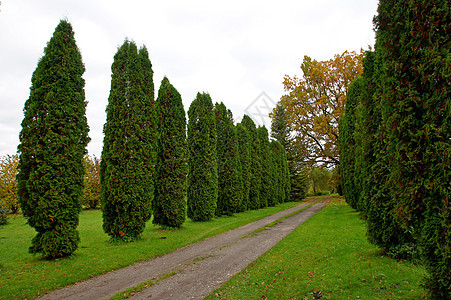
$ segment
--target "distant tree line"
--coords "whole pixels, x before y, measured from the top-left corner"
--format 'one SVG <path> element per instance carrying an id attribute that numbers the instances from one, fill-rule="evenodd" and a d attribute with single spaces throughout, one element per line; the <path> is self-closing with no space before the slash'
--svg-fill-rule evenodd
<path id="1" fill-rule="evenodd" d="M 117 49 L 112 66 L 111 86 L 108 102 L 101 159 L 87 156 L 86 147 L 89 141 L 83 77 L 85 69 L 69 22 L 63 19 L 55 30 L 33 75 L 30 96 L 25 105 L 19 147 L 17 185 L 20 207 L 28 222 L 38 232 L 29 251 L 50 259 L 68 256 L 76 250 L 79 244 L 78 215 L 83 206 L 93 208 L 101 205 L 104 231 L 115 241 L 132 241 L 141 237 L 147 222 L 153 217 L 153 223 L 168 228 L 180 228 L 187 216 L 194 221 L 208 221 L 215 217 L 274 205 L 290 200 L 290 183 L 287 156 L 283 145 L 278 141 L 270 141 L 266 127 L 257 127 L 251 118 L 245 114 L 241 123 L 234 124 L 232 112 L 222 103 L 214 104 L 208 93 L 199 93 L 189 107 L 187 122 L 181 96 L 166 77 L 162 81 L 155 100 L 152 65 L 146 47 L 138 48 L 135 43 L 127 40 Z"/>
<path id="2" fill-rule="evenodd" d="M 366 219 L 369 241 L 385 250 L 392 256 L 422 258 L 426 263 L 429 276 L 426 285 L 434 299 L 451 299 L 451 212 L 450 207 L 451 185 L 451 118 L 451 90 L 449 78 L 450 62 L 450 43 L 451 21 L 448 1 L 389 1 L 381 0 L 375 20 L 376 40 L 375 51 L 368 51 L 364 60 L 364 70 L 362 76 L 355 80 L 349 88 L 345 113 L 340 122 L 340 168 L 345 198 L 351 207 L 360 210 Z"/>

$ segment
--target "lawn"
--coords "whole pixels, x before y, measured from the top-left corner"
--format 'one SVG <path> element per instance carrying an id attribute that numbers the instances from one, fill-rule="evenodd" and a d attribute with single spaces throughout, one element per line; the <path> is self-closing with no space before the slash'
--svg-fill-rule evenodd
<path id="1" fill-rule="evenodd" d="M 422 299 L 427 293 L 421 286 L 422 279 L 426 273 L 424 267 L 405 261 L 397 261 L 386 256 L 377 248 L 366 241 L 364 222 L 359 217 L 357 212 L 348 206 L 343 199 L 337 197 L 325 208 L 299 227 L 291 234 L 209 296 L 208 299 L 348 299 Z"/>
<path id="2" fill-rule="evenodd" d="M 142 239 L 132 243 L 108 243 L 109 237 L 102 231 L 102 219 L 101 212 L 97 210 L 83 211 L 80 215 L 80 222 L 79 229 L 81 240 L 79 247 L 75 254 L 68 258 L 51 261 L 42 260 L 39 256 L 34 256 L 28 253 L 28 248 L 35 233 L 23 217 L 17 216 L 10 219 L 9 224 L 0 226 L 0 299 L 28 298 L 35 297 L 48 291 L 74 283 L 78 281 L 166 253 L 181 247 L 220 233 L 243 225 L 300 204 L 295 202 L 291 202 L 260 210 L 238 213 L 231 217 L 221 217 L 208 222 L 193 222 L 188 219 L 180 230 L 163 230 L 148 222 Z"/>

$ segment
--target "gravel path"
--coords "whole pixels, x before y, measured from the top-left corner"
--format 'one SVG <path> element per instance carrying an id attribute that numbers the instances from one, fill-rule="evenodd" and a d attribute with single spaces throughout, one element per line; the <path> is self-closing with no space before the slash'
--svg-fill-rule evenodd
<path id="1" fill-rule="evenodd" d="M 134 299 L 201 299 L 208 295 L 241 270 L 276 244 L 297 227 L 325 206 L 325 200 L 293 216 L 286 218 L 273 226 L 254 234 L 256 230 L 296 211 L 308 206 L 311 202 L 300 205 L 275 214 L 254 222 L 207 239 L 184 247 L 164 255 L 95 277 L 91 279 L 57 290 L 45 295 L 39 299 L 107 299 L 119 292 L 156 278 L 163 274 L 176 271 L 175 275 L 161 281 L 135 295 Z"/>

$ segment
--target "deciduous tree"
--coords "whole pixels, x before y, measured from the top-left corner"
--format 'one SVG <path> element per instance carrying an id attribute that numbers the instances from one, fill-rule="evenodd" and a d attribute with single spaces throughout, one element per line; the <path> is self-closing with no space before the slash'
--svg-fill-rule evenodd
<path id="1" fill-rule="evenodd" d="M 18 199 L 17 188 L 17 183 L 16 179 L 17 173 L 17 169 L 19 161 L 19 155 L 15 154 L 16 155 L 6 155 L 0 158 L 0 203 L 3 203 L 6 208 L 12 213 L 18 213 L 20 208 Z"/>
<path id="2" fill-rule="evenodd" d="M 292 77 L 285 75 L 283 83 L 286 94 L 282 96 L 281 101 L 285 108 L 289 127 L 296 138 L 293 146 L 303 150 L 304 161 L 314 164 L 330 164 L 335 165 L 339 163 L 338 142 L 338 124 L 345 107 L 347 90 L 350 83 L 362 73 L 362 59 L 364 55 L 363 50 L 359 53 L 346 51 L 327 61 L 316 61 L 305 55 L 301 68 L 303 73 L 302 78 L 296 76 Z"/>

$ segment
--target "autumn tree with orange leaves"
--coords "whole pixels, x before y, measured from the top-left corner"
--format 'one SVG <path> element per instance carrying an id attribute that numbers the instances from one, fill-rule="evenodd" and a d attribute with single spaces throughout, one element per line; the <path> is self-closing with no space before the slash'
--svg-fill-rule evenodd
<path id="1" fill-rule="evenodd" d="M 303 154 L 298 157 L 310 165 L 327 165 L 335 166 L 339 165 L 338 140 L 338 126 L 340 118 L 345 108 L 347 90 L 350 83 L 362 73 L 362 60 L 364 56 L 363 49 L 360 53 L 346 51 L 327 61 L 317 61 L 305 55 L 301 68 L 303 74 L 301 78 L 296 76 L 292 77 L 285 75 L 283 83 L 286 94 L 282 96 L 280 101 L 285 107 L 288 126 L 292 131 L 294 147 Z"/>

